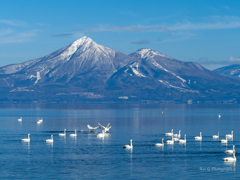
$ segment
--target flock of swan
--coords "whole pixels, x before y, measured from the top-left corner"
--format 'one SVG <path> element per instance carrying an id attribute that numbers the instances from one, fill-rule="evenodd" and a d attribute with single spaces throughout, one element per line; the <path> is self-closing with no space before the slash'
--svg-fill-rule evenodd
<path id="1" fill-rule="evenodd" d="M 173 130 L 172 128 L 171 132 L 165 133 L 166 136 L 171 136 L 172 138 L 171 140 L 167 140 L 166 143 L 169 144 L 174 144 L 174 141 L 178 141 L 180 143 L 186 143 L 186 134 L 184 135 L 184 139 L 180 139 L 181 135 L 181 130 L 179 130 L 179 134 L 173 134 Z M 235 145 L 233 145 L 233 149 L 231 150 L 226 150 L 225 153 L 229 154 L 233 154 L 233 157 L 231 157 L 223 158 L 223 161 L 228 161 L 235 162 L 236 160 L 236 158 L 235 153 L 236 153 L 235 149 Z M 223 139 L 219 141 L 222 143 L 227 143 L 229 138 L 233 139 L 233 131 L 231 131 L 231 134 L 226 134 L 226 139 Z M 200 131 L 200 136 L 195 136 L 194 139 L 197 140 L 202 141 L 202 134 Z M 162 137 L 162 143 L 156 143 L 155 146 L 164 146 L 164 140 Z M 217 139 L 219 139 L 219 131 L 217 131 L 217 135 L 213 135 L 212 138 Z M 174 138 L 175 137 L 177 138 Z"/>
<path id="2" fill-rule="evenodd" d="M 103 128 L 102 133 L 98 133 L 97 136 L 97 137 L 102 138 L 107 137 L 105 136 L 109 136 L 108 132 L 111 127 L 110 123 L 108 123 L 108 125 L 106 127 L 102 125 L 99 123 L 98 122 L 99 126 L 95 127 L 90 127 L 92 126 L 88 125 L 87 126 L 91 133 L 95 132 L 94 131 L 94 130 L 99 129 L 102 127 Z M 30 142 L 30 134 L 28 134 L 28 138 L 21 139 L 21 141 L 26 142 Z M 63 133 L 60 133 L 57 135 L 62 136 L 66 137 L 66 130 L 65 128 Z M 53 135 L 51 135 L 51 139 L 46 139 L 45 142 L 53 142 Z M 75 128 L 75 132 L 74 134 L 70 134 L 70 136 L 75 137 L 77 136 L 77 131 Z M 41 124 L 43 121 L 42 117 L 41 119 L 37 121 L 37 124 Z M 17 120 L 20 122 L 22 122 L 22 117 Z"/>
<path id="3" fill-rule="evenodd" d="M 166 143 L 167 144 L 174 144 L 175 140 L 176 141 L 179 143 L 186 143 L 186 134 L 184 135 L 184 139 L 180 139 L 181 137 L 181 131 L 180 129 L 178 134 L 174 134 L 172 128 L 171 132 L 165 133 L 165 136 L 171 136 L 172 138 L 171 140 L 167 140 Z M 231 157 L 223 158 L 223 161 L 234 162 L 236 161 L 236 157 L 235 155 L 236 151 L 235 150 L 235 145 L 233 145 L 233 149 L 231 150 L 227 150 L 223 153 L 232 154 L 233 154 L 233 157 Z M 231 131 L 231 134 L 227 134 L 226 137 L 227 138 L 220 141 L 222 143 L 226 143 L 228 142 L 228 138 L 233 138 L 233 131 Z M 133 141 L 131 138 L 130 143 L 130 145 L 124 145 L 123 148 L 127 149 L 131 149 L 132 151 L 133 147 L 132 142 Z M 200 131 L 200 136 L 195 136 L 194 139 L 197 140 L 202 141 L 202 134 Z M 162 143 L 156 143 L 155 146 L 164 146 L 164 138 L 162 138 Z M 217 135 L 213 135 L 212 138 L 219 139 L 219 131 L 217 131 Z"/>
<path id="4" fill-rule="evenodd" d="M 167 144 L 174 144 L 175 141 L 179 143 L 186 143 L 186 134 L 184 135 L 184 139 L 180 139 L 181 137 L 181 131 L 180 129 L 178 134 L 174 134 L 172 128 L 171 132 L 169 132 L 165 133 L 165 136 L 171 136 L 172 138 L 171 140 L 167 140 L 166 143 Z M 100 126 L 92 127 L 89 125 L 87 125 L 87 126 L 90 131 L 90 132 L 94 132 L 94 130 L 99 129 L 102 127 L 103 128 L 102 133 L 98 133 L 97 136 L 99 138 L 103 138 L 107 136 L 109 136 L 108 132 L 111 127 L 110 123 L 108 123 L 108 125 L 106 127 L 98 123 L 99 125 Z M 231 157 L 223 158 L 223 161 L 227 161 L 234 162 L 236 161 L 236 158 L 235 153 L 236 153 L 235 149 L 235 145 L 233 145 L 233 149 L 231 150 L 227 150 L 223 153 L 232 154 L 233 154 L 233 157 Z M 222 143 L 227 143 L 229 138 L 233 139 L 233 131 L 231 131 L 231 134 L 226 134 L 226 139 L 223 139 L 219 141 Z M 124 145 L 123 148 L 132 150 L 133 148 L 132 139 L 130 139 L 130 145 Z M 194 139 L 197 140 L 202 141 L 202 132 L 200 132 L 200 136 L 195 136 Z M 30 134 L 28 134 L 28 138 L 21 139 L 21 141 L 28 142 L 30 142 Z M 156 143 L 155 146 L 164 146 L 164 138 L 162 138 L 162 143 Z M 217 135 L 213 135 L 212 138 L 217 139 L 219 139 L 219 131 L 217 131 Z M 51 139 L 46 139 L 45 142 L 53 142 L 53 135 L 51 135 Z M 64 129 L 64 132 L 59 134 L 59 136 L 66 136 L 66 129 Z M 75 128 L 75 132 L 74 134 L 70 134 L 70 136 L 75 137 L 77 136 L 77 132 Z M 41 119 L 37 121 L 37 124 L 41 124 L 43 121 L 43 119 Z M 22 117 L 17 120 L 20 122 L 22 122 Z"/>

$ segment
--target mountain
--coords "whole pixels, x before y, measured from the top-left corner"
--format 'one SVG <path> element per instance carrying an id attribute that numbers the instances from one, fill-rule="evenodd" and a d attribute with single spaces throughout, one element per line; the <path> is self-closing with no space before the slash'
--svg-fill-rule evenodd
<path id="1" fill-rule="evenodd" d="M 0 68 L 0 86 L 5 87 L 19 87 L 32 86 L 33 89 L 36 86 L 54 86 L 75 87 L 79 87 L 86 89 L 102 88 L 102 86 L 108 79 L 113 73 L 134 59 L 124 54 L 104 46 L 99 45 L 97 44 L 89 38 L 84 36 L 71 44 L 67 46 L 44 57 L 38 59 L 25 62 L 25 63 L 10 65 Z"/>
<path id="2" fill-rule="evenodd" d="M 129 55 L 126 55 L 120 52 L 104 46 L 99 45 L 89 38 L 84 36 L 71 44 L 44 57 L 38 59 L 27 61 L 23 63 L 10 65 L 0 68 L 0 103 L 12 101 L 17 102 L 30 102 L 34 101 L 41 102 L 97 101 L 109 101 L 114 102 L 123 100 L 141 102 L 144 100 L 149 100 L 161 102 L 175 102 L 179 103 L 194 102 L 240 102 L 239 93 L 240 81 L 230 78 L 208 70 L 196 63 L 180 61 L 150 49 L 141 49 Z"/>
<path id="3" fill-rule="evenodd" d="M 220 94 L 224 94 L 229 90 L 240 85 L 237 81 L 228 78 L 208 70 L 196 63 L 179 61 L 164 55 L 156 51 L 149 49 L 140 49 L 128 56 L 137 58 L 139 59 L 125 66 L 118 71 L 114 73 L 108 81 L 107 89 L 110 90 L 125 89 L 125 95 L 132 96 L 140 96 L 145 98 L 150 97 L 157 99 L 169 99 L 178 100 L 191 98 L 200 99 L 208 98 L 213 99 Z"/>
<path id="4" fill-rule="evenodd" d="M 232 65 L 219 68 L 213 71 L 215 72 L 223 75 L 229 77 L 234 78 L 240 80 L 240 66 L 239 64 L 236 64 Z"/>

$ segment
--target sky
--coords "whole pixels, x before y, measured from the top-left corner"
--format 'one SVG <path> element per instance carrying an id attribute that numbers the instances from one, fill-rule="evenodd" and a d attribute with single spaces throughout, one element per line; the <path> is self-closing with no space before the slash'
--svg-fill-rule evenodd
<path id="1" fill-rule="evenodd" d="M 51 0 L 47 1 L 39 0 L 0 0 L 0 66 L 4 66 L 10 64 L 15 64 L 42 57 L 70 44 L 83 36 L 89 37 L 98 44 L 106 46 L 126 54 L 134 52 L 141 48 L 149 48 L 181 61 L 190 62 L 196 62 L 211 70 L 221 67 L 240 63 L 240 1 L 238 0 L 173 0 L 123 0 L 119 1 L 109 0 Z"/>

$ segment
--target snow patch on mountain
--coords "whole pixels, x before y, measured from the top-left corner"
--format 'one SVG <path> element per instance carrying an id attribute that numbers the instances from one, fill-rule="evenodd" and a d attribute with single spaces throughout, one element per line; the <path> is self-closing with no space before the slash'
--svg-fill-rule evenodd
<path id="1" fill-rule="evenodd" d="M 9 92 L 23 92 L 21 91 L 25 92 L 23 91 L 27 92 L 35 91 L 32 89 L 28 89 L 28 87 L 18 87 L 14 89 Z"/>
<path id="2" fill-rule="evenodd" d="M 129 65 L 132 70 L 134 74 L 140 77 L 146 77 L 146 76 L 139 72 L 138 69 L 138 63 L 136 62 L 131 65 Z M 135 68 L 134 69 L 134 67 L 135 67 Z"/>
<path id="3" fill-rule="evenodd" d="M 37 72 L 37 78 L 34 84 L 34 85 L 38 83 L 37 82 L 41 79 L 40 72 Z"/>
<path id="4" fill-rule="evenodd" d="M 136 69 L 132 67 L 131 69 L 133 70 L 134 74 L 140 77 L 147 77 L 136 70 Z"/>
<path id="5" fill-rule="evenodd" d="M 169 73 L 170 73 L 179 79 L 183 82 L 186 82 L 186 80 L 182 78 L 179 76 L 178 76 L 174 73 L 164 68 L 159 64 L 155 61 L 152 61 L 152 65 L 153 64 L 157 67 Z"/>
<path id="6" fill-rule="evenodd" d="M 13 64 L 5 66 L 1 68 L 0 69 L 0 74 L 12 74 L 20 71 L 24 68 L 28 66 L 30 66 L 38 62 L 40 60 L 38 59 L 34 60 L 32 60 L 19 64 Z"/>
<path id="7" fill-rule="evenodd" d="M 234 75 L 238 73 L 239 73 L 239 69 L 231 71 L 231 73 L 229 74 Z"/>
<path id="8" fill-rule="evenodd" d="M 198 91 L 190 90 L 186 89 L 176 86 L 170 84 L 169 82 L 161 80 L 157 80 L 160 82 L 169 88 L 170 88 L 170 87 L 178 90 L 183 92 L 187 92 L 198 93 Z"/>

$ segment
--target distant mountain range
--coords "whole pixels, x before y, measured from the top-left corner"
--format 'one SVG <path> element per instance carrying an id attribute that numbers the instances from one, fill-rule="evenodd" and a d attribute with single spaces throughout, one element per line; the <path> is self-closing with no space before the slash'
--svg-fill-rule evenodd
<path id="1" fill-rule="evenodd" d="M 69 45 L 44 57 L 19 64 L 8 65 L 0 68 L 0 91 L 1 89 L 0 101 L 4 102 L 13 101 L 29 102 L 30 101 L 50 102 L 75 101 L 109 101 L 113 102 L 118 101 L 128 101 L 141 102 L 145 101 L 164 102 L 187 103 L 222 102 L 239 102 L 238 98 L 240 81 L 230 78 L 208 70 L 196 63 L 179 61 L 169 57 L 151 49 L 141 49 L 129 55 L 127 55 L 107 47 L 96 44 L 93 40 L 87 37 L 82 37 Z"/>
<path id="2" fill-rule="evenodd" d="M 240 65 L 238 64 L 233 64 L 233 65 L 222 67 L 215 70 L 213 71 L 215 72 L 223 75 L 229 77 L 234 78 L 240 80 Z"/>

